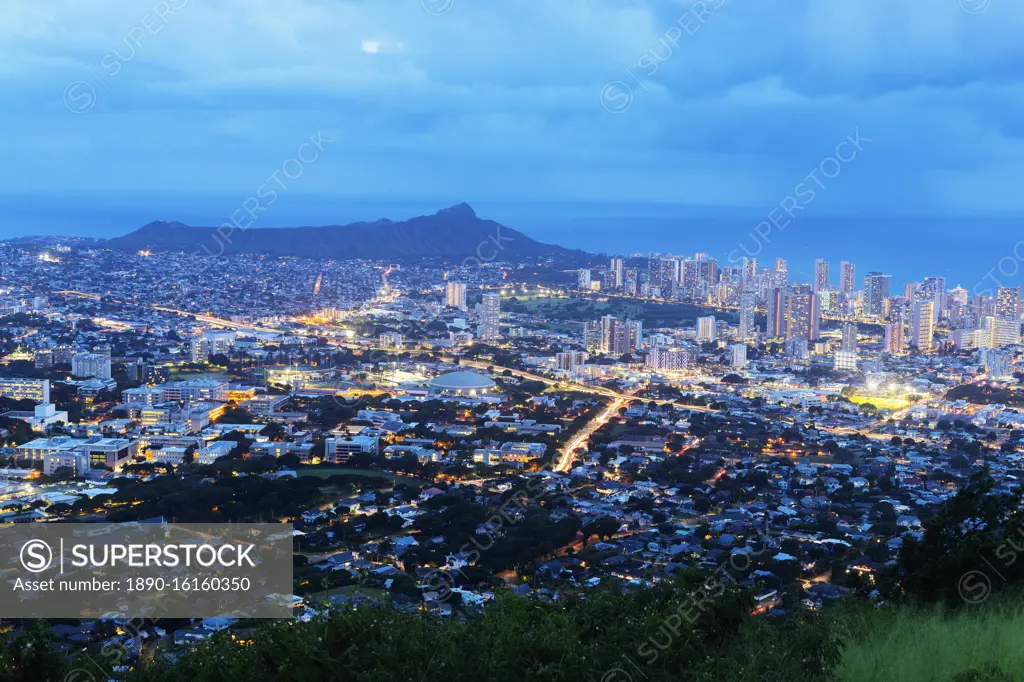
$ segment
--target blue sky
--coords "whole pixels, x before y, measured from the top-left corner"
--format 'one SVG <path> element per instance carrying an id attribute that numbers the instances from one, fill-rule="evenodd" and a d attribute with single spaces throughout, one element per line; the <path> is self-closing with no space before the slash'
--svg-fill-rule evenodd
<path id="1" fill-rule="evenodd" d="M 784 200 L 852 134 L 868 139 L 818 192 L 823 209 L 836 213 L 963 215 L 1024 211 L 1024 118 L 1024 3 L 1017 0 L 643 0 L 5 0 L 0 10 L 0 80 L 3 90 L 0 181 L 6 194 L 250 193 L 318 132 L 329 141 L 296 181 L 295 192 L 369 198 L 458 198 L 485 201 L 589 201 L 666 202 L 763 211 Z"/>

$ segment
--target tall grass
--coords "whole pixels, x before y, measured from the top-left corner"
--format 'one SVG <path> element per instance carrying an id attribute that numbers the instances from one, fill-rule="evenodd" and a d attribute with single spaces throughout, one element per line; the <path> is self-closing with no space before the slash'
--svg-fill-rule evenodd
<path id="1" fill-rule="evenodd" d="M 867 609 L 861 606 L 840 609 L 833 621 L 847 643 L 843 649 L 841 661 L 835 672 L 835 680 L 842 682 L 998 682 L 1024 680 L 1024 599 L 1018 597 L 1014 599 L 1002 598 L 997 602 L 960 609 L 953 613 L 938 607 L 910 607 Z"/>

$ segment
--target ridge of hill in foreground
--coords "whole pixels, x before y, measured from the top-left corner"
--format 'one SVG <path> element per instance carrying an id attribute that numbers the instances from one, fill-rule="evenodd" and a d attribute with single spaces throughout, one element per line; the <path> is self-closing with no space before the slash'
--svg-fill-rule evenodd
<path id="1" fill-rule="evenodd" d="M 729 587 L 711 601 L 693 574 L 674 585 L 630 592 L 600 590 L 559 605 L 502 593 L 482 611 L 444 622 L 424 612 L 406 611 L 371 602 L 307 622 L 284 621 L 261 624 L 240 638 L 225 630 L 173 658 L 150 658 L 115 676 L 128 682 L 218 682 L 243 679 L 249 682 L 316 681 L 328 679 L 452 682 L 545 680 L 549 682 L 649 682 L 691 680 L 702 682 L 1008 682 L 1022 679 L 1024 651 L 1019 644 L 1024 615 L 1019 594 L 1007 594 L 970 610 L 945 611 L 941 606 L 874 606 L 864 600 L 845 600 L 824 609 L 773 622 L 749 614 L 750 596 Z M 94 680 L 99 661 L 108 659 L 96 650 L 60 655 L 45 621 L 17 635 L 0 634 L 0 680 Z"/>
<path id="2" fill-rule="evenodd" d="M 584 255 L 580 252 L 539 242 L 520 232 L 491 220 L 480 219 L 468 204 L 462 203 L 439 211 L 432 215 L 421 216 L 398 222 L 387 220 L 318 227 L 287 227 L 240 229 L 189 226 L 181 223 L 161 221 L 150 223 L 128 234 L 108 240 L 102 244 L 108 248 L 130 250 L 178 251 L 211 255 L 229 255 L 245 253 L 316 258 L 342 258 L 383 259 L 407 257 L 475 257 L 485 261 L 552 256 Z"/>

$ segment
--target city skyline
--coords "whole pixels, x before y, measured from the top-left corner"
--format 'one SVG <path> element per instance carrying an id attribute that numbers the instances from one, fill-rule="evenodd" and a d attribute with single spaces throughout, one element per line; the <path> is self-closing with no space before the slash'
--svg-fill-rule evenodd
<path id="1" fill-rule="evenodd" d="M 495 220 L 536 240 L 603 255 L 636 256 L 656 252 L 684 254 L 705 251 L 725 266 L 738 264 L 749 255 L 763 262 L 781 256 L 793 263 L 794 276 L 813 282 L 813 261 L 821 258 L 831 263 L 833 277 L 839 275 L 842 261 L 868 263 L 887 272 L 900 284 L 938 275 L 969 289 L 1024 283 L 1024 273 L 1018 253 L 1024 253 L 1014 230 L 1015 220 L 893 218 L 840 218 L 798 214 L 791 220 L 777 210 L 760 215 L 630 204 L 473 203 L 480 217 Z M 172 220 L 194 225 L 240 224 L 242 231 L 303 225 L 343 225 L 348 223 L 403 220 L 437 212 L 447 204 L 430 201 L 397 203 L 357 202 L 322 197 L 309 204 L 299 195 L 280 191 L 269 209 L 250 220 L 241 207 L 256 201 L 255 196 L 226 196 L 193 203 L 182 197 L 167 205 L 162 198 L 131 197 L 115 205 L 104 199 L 99 208 L 84 197 L 66 201 L 18 198 L 0 218 L 0 239 L 42 236 L 122 237 L 155 220 Z M 908 260 L 901 252 L 910 248 L 921 257 Z"/>
<path id="2" fill-rule="evenodd" d="M 1021 385 L 1023 308 L 1019 285 L 975 296 L 935 273 L 901 286 L 872 259 L 776 258 L 718 261 L 707 248 L 688 256 L 604 257 L 539 244 L 458 205 L 424 222 L 386 224 L 387 248 L 352 255 L 367 245 L 346 240 L 338 253 L 325 232 L 304 255 L 283 255 L 276 240 L 259 252 L 160 252 L 145 241 L 168 236 L 146 230 L 126 244 L 68 238 L 0 242 L 0 487 L 5 497 L 0 520 L 25 529 L 97 524 L 272 523 L 268 532 L 289 545 L 271 613 L 302 623 L 350 617 L 359 594 L 390 607 L 389 633 L 401 617 L 486 625 L 499 600 L 524 600 L 535 608 L 552 602 L 562 623 L 572 600 L 550 598 L 593 590 L 676 590 L 677 571 L 688 568 L 728 582 L 750 605 L 739 613 L 751 627 L 773 628 L 777 618 L 818 618 L 839 597 L 877 603 L 874 581 L 901 580 L 920 538 L 983 486 L 1016 487 L 1024 450 Z M 126 645 L 127 661 L 188 665 L 215 631 L 250 637 L 253 623 L 209 611 L 204 580 L 188 620 L 122 623 L 160 599 L 94 587 L 124 618 L 85 622 L 71 593 L 44 604 L 18 575 L 5 614 L 29 620 L 3 624 L 16 647 L 43 616 L 62 617 L 53 637 L 86 638 L 111 648 L 130 630 L 157 646 Z M 66 658 L 44 647 L 36 657 L 62 669 L 58 679 L 106 665 L 86 650 Z M 960 575 L 977 576 L 984 563 L 938 569 L 950 598 L 974 603 Z M 235 230 L 182 231 L 183 238 L 245 245 Z M 602 653 L 596 666 L 615 673 L 621 661 Z M 439 233 L 448 242 L 405 250 Z M 993 497 L 982 498 L 1018 506 L 1017 496 Z M 456 571 L 474 576 L 456 585 Z"/>
<path id="3" fill-rule="evenodd" d="M 7 557 L 0 599 L 0 680 L 199 682 L 346 679 L 523 682 L 713 681 L 914 682 L 1021 679 L 1019 535 L 1024 534 L 1024 133 L 1024 3 L 1001 0 L 99 0 L 5 0 L 0 6 L 0 151 L 0 391 L 0 546 Z"/>

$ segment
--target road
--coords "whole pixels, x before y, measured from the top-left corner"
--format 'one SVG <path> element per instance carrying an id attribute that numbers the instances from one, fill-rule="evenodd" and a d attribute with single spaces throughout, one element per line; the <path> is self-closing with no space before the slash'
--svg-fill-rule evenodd
<path id="1" fill-rule="evenodd" d="M 567 443 L 559 454 L 558 459 L 552 468 L 556 472 L 565 472 L 569 470 L 575 457 L 575 451 L 587 441 L 593 433 L 608 423 L 611 418 L 617 415 L 619 410 L 630 402 L 631 398 L 627 396 L 623 396 L 612 401 L 607 408 L 596 416 L 589 422 Z"/>
<path id="2" fill-rule="evenodd" d="M 603 387 L 557 380 L 527 371 L 459 357 L 451 356 L 442 359 L 451 362 L 458 360 L 460 366 L 469 368 L 492 371 L 498 374 L 508 371 L 512 376 L 540 382 L 555 388 L 581 392 L 614 400 L 603 414 L 594 419 L 576 435 L 565 449 L 559 453 L 559 459 L 553 467 L 555 471 L 569 471 L 573 458 L 573 452 L 578 448 L 621 407 L 636 399 L 633 394 L 622 393 Z M 149 305 L 112 299 L 104 299 L 108 302 L 134 306 L 150 307 L 161 312 L 191 317 L 203 323 L 243 331 L 286 334 L 296 332 L 257 325 L 245 324 L 207 314 L 197 313 L 155 305 Z M 837 436 L 864 435 L 873 440 L 887 441 L 891 436 L 871 432 L 882 422 L 879 421 L 865 428 L 833 427 L 818 425 L 819 429 Z M 368 352 L 393 352 L 394 349 L 379 348 L 375 344 L 376 339 L 368 339 L 363 342 L 329 339 L 329 345 Z M 659 406 L 669 405 L 694 412 L 718 412 L 708 407 L 685 404 L 669 400 L 653 400 Z M 75 291 L 62 291 L 58 293 L 96 300 L 102 298 L 97 294 Z M 908 412 L 911 406 L 891 416 L 898 419 Z M 983 381 L 985 377 L 974 378 L 971 383 Z M 610 413 L 603 421 L 599 421 L 604 413 Z"/>
<path id="3" fill-rule="evenodd" d="M 75 296 L 83 298 L 128 306 L 148 307 L 158 311 L 190 317 L 194 317 L 198 321 L 231 329 L 270 333 L 287 333 L 287 331 L 263 326 L 248 325 L 206 314 L 169 308 L 153 304 L 147 304 L 108 298 L 104 298 L 97 294 L 72 290 L 64 290 L 56 292 L 63 295 Z"/>
<path id="4" fill-rule="evenodd" d="M 628 402 L 636 398 L 631 394 L 618 392 L 604 387 L 597 387 L 575 382 L 560 381 L 522 370 L 458 357 L 451 356 L 443 360 L 454 362 L 457 358 L 460 366 L 486 370 L 490 368 L 494 373 L 500 374 L 506 371 L 517 377 L 541 382 L 551 386 L 611 398 L 616 400 L 624 399 Z M 114 299 L 104 299 L 105 302 L 146 307 L 159 311 L 193 318 L 200 322 L 232 329 L 259 332 L 285 334 L 296 332 L 263 326 L 244 324 L 206 314 L 192 312 L 155 305 L 148 305 Z M 327 343 L 338 347 L 366 351 L 394 352 L 394 348 L 383 348 L 372 345 L 366 345 L 354 341 L 348 342 L 329 339 Z M 688 410 L 702 412 L 717 412 L 711 408 L 684 404 L 668 400 L 653 400 L 658 406 L 671 405 Z M 101 295 L 71 290 L 57 292 L 66 295 L 77 296 L 94 300 L 101 300 Z"/>
<path id="5" fill-rule="evenodd" d="M 492 372 L 500 374 L 507 370 L 513 375 L 518 377 L 537 381 L 560 388 L 608 397 L 615 399 L 637 400 L 634 394 L 618 392 L 604 387 L 596 387 L 580 383 L 559 381 L 540 375 L 530 373 L 525 371 L 472 360 L 460 359 L 459 364 L 463 366 L 481 369 L 491 368 Z M 670 405 L 678 407 L 682 409 L 701 412 L 718 412 L 712 408 L 685 404 L 669 400 L 649 399 L 641 399 L 645 402 L 653 402 L 659 406 Z"/>

